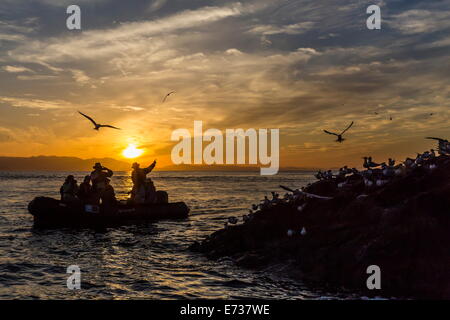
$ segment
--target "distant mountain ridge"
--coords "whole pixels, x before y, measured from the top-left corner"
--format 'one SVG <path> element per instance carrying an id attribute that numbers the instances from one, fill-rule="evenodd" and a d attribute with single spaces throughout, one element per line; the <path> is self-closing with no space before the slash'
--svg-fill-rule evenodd
<path id="1" fill-rule="evenodd" d="M 105 166 L 115 171 L 126 171 L 131 169 L 131 165 L 126 162 L 117 160 L 110 158 L 99 158 L 83 159 L 75 157 L 45 156 L 34 156 L 32 157 L 0 157 L 0 170 L 7 171 L 90 171 L 95 163 L 100 162 Z"/>

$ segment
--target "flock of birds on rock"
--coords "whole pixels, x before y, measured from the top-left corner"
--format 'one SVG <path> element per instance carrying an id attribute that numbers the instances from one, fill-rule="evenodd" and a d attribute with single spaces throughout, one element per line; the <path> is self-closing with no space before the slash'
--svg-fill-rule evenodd
<path id="1" fill-rule="evenodd" d="M 370 187 L 375 186 L 380 187 L 389 182 L 393 177 L 405 175 L 410 170 L 420 166 L 433 171 L 437 167 L 436 163 L 437 155 L 435 150 L 431 149 L 430 151 L 426 151 L 422 154 L 418 153 L 415 159 L 411 158 L 407 158 L 402 163 L 396 164 L 396 160 L 389 158 L 387 162 L 377 163 L 373 161 L 372 156 L 364 157 L 363 168 L 366 170 L 360 171 L 355 168 L 349 168 L 346 166 L 340 168 L 337 174 L 333 174 L 332 170 L 324 171 L 319 170 L 315 175 L 316 178 L 321 181 L 332 181 L 336 182 L 338 188 L 343 188 L 352 183 L 355 177 L 362 177 L 366 187 Z M 431 139 L 439 141 L 438 151 L 438 155 L 450 155 L 450 143 L 446 140 L 438 138 L 428 137 L 425 139 Z"/>
<path id="2" fill-rule="evenodd" d="M 363 168 L 365 169 L 361 171 L 355 168 L 342 167 L 335 175 L 332 170 L 324 171 L 319 171 L 314 175 L 318 180 L 327 183 L 332 183 L 339 189 L 348 187 L 352 187 L 355 182 L 362 179 L 366 190 L 369 191 L 373 188 L 382 187 L 396 177 L 403 176 L 417 167 L 421 167 L 431 171 L 437 168 L 437 162 L 438 156 L 446 155 L 450 156 L 450 142 L 444 139 L 432 137 L 425 138 L 438 141 L 438 148 L 437 152 L 433 149 L 417 155 L 415 159 L 411 158 L 407 158 L 401 163 L 397 164 L 394 159 L 389 158 L 387 162 L 379 163 L 374 162 L 371 156 L 364 157 Z M 295 206 L 299 212 L 303 212 L 308 203 L 307 200 L 312 198 L 324 200 L 330 200 L 334 197 L 321 196 L 304 191 L 312 184 L 308 184 L 308 186 L 300 189 L 293 189 L 283 186 L 279 186 L 288 192 L 282 198 L 277 192 L 271 192 L 273 198 L 269 199 L 266 195 L 262 201 L 258 204 L 253 204 L 248 214 L 244 215 L 242 218 L 244 224 L 252 220 L 257 210 L 266 210 L 279 204 L 289 204 Z M 306 228 L 302 226 L 301 230 L 297 231 L 291 229 L 287 230 L 287 236 L 291 237 L 297 234 L 304 236 L 307 234 Z M 225 229 L 231 224 L 237 224 L 239 219 L 231 216 L 225 224 Z M 360 194 L 357 198 L 363 198 L 369 196 L 366 194 Z"/>

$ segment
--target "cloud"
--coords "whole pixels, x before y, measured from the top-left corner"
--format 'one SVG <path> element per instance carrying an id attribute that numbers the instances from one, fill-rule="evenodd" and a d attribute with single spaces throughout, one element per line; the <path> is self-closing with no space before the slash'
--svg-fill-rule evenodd
<path id="1" fill-rule="evenodd" d="M 152 21 L 124 23 L 118 27 L 105 30 L 91 31 L 87 31 L 76 37 L 51 39 L 46 41 L 33 41 L 17 48 L 10 53 L 19 61 L 36 61 L 52 62 L 73 61 L 81 59 L 86 59 L 93 60 L 117 54 L 123 51 L 124 43 L 135 48 L 136 44 L 143 45 L 152 41 L 151 36 L 165 34 L 179 30 L 185 30 L 202 26 L 228 18 L 235 17 L 251 12 L 254 8 L 250 6 L 245 6 L 239 3 L 235 3 L 221 7 L 205 7 L 194 10 L 187 10 L 167 17 Z"/>
<path id="2" fill-rule="evenodd" d="M 104 3 L 111 2 L 111 0 L 79 0 L 75 1 L 71 0 L 36 0 L 34 1 L 43 4 L 58 7 L 66 7 L 73 4 L 82 5 L 92 5 Z M 2 0 L 8 2 L 24 2 L 28 0 L 26 0 Z"/>
<path id="3" fill-rule="evenodd" d="M 18 98 L 10 97 L 0 97 L 0 102 L 5 103 L 11 106 L 15 107 L 19 107 L 38 109 L 43 110 L 52 109 L 56 109 L 73 108 L 74 106 L 70 103 L 63 100 L 57 100 L 53 101 L 37 99 Z"/>
<path id="4" fill-rule="evenodd" d="M 167 0 L 153 0 L 148 9 L 150 13 L 158 10 L 162 8 L 167 2 Z"/>
<path id="5" fill-rule="evenodd" d="M 254 33 L 265 35 L 274 35 L 281 34 L 296 35 L 304 33 L 310 30 L 314 27 L 315 23 L 313 22 L 301 22 L 299 23 L 281 26 L 269 25 L 260 25 L 256 26 L 249 30 L 249 32 Z"/>
<path id="6" fill-rule="evenodd" d="M 20 66 L 7 66 L 9 65 L 3 67 L 3 68 L 6 72 L 13 73 L 24 73 L 26 72 L 33 73 L 34 71 L 28 68 Z"/>
<path id="7" fill-rule="evenodd" d="M 87 84 L 91 81 L 90 77 L 86 75 L 84 71 L 80 70 L 72 69 L 69 71 L 72 73 L 74 80 L 78 83 L 83 84 L 81 85 Z"/>
<path id="8" fill-rule="evenodd" d="M 446 30 L 450 28 L 450 12 L 447 10 L 440 11 L 436 10 L 423 10 L 415 9 L 413 10 L 408 10 L 399 14 L 394 15 L 388 19 L 388 24 L 402 33 L 410 35 L 415 34 L 421 34 L 434 32 L 442 30 Z"/>
<path id="9" fill-rule="evenodd" d="M 0 33 L 0 40 L 14 42 L 20 42 L 18 43 L 25 41 L 27 38 L 25 36 L 17 34 L 12 34 Z"/>
<path id="10" fill-rule="evenodd" d="M 56 76 L 48 75 L 21 75 L 17 76 L 18 81 L 19 80 L 27 81 L 46 80 L 55 80 L 59 77 Z"/>

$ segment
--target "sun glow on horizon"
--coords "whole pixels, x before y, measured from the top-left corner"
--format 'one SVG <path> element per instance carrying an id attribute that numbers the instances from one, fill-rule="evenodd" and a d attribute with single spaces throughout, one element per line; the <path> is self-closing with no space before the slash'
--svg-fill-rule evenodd
<path id="1" fill-rule="evenodd" d="M 129 144 L 127 148 L 123 150 L 122 155 L 126 158 L 133 159 L 131 158 L 136 158 L 142 155 L 145 152 L 141 149 L 139 149 L 133 144 Z"/>

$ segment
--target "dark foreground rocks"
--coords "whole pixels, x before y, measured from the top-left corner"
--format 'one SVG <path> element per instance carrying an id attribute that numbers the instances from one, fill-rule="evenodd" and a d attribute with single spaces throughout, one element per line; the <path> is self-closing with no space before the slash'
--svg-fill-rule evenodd
<path id="1" fill-rule="evenodd" d="M 282 263 L 292 265 L 288 274 L 310 283 L 348 289 L 368 295 L 450 299 L 450 161 L 448 157 L 438 157 L 436 169 L 418 167 L 399 177 L 394 178 L 384 186 L 367 189 L 362 182 L 355 178 L 351 187 L 339 188 L 337 182 L 321 181 L 308 187 L 305 191 L 324 196 L 332 196 L 333 200 L 305 199 L 290 203 L 281 203 L 257 212 L 251 221 L 215 232 L 201 243 L 195 243 L 190 249 L 203 253 L 212 259 L 229 256 L 239 265 L 250 268 L 260 268 Z M 372 264 L 381 268 L 381 290 L 368 290 L 366 282 L 369 276 L 367 269 Z M 299 233 L 303 226 L 307 232 L 304 236 Z M 294 230 L 293 236 L 288 236 L 287 230 Z M 302 210 L 298 210 L 299 205 L 305 206 Z"/>

